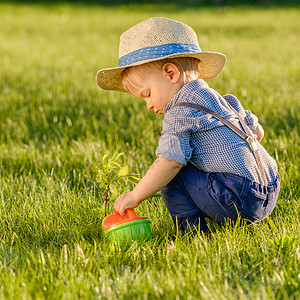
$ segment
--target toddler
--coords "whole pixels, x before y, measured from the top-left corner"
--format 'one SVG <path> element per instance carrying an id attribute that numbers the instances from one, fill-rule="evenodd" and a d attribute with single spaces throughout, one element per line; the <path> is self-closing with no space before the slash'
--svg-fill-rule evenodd
<path id="1" fill-rule="evenodd" d="M 203 79 L 216 78 L 222 70 L 226 61 L 225 55 L 215 52 L 203 52 L 199 47 L 196 35 L 192 28 L 180 22 L 162 17 L 154 17 L 146 20 L 132 27 L 121 35 L 119 51 L 119 66 L 115 68 L 103 69 L 97 72 L 97 83 L 103 89 L 127 92 L 145 101 L 148 109 L 158 114 L 164 114 L 161 134 L 156 152 L 157 157 L 145 175 L 132 191 L 118 196 L 114 204 L 115 209 L 123 216 L 126 209 L 138 207 L 139 203 L 160 191 L 177 229 L 184 231 L 199 229 L 205 232 L 207 228 L 206 219 L 210 219 L 220 223 L 241 221 L 254 223 L 270 215 L 275 205 L 280 188 L 280 182 L 276 163 L 259 142 L 265 133 L 256 116 L 244 108 L 236 97 L 232 95 L 221 96 L 218 92 L 209 87 Z"/>

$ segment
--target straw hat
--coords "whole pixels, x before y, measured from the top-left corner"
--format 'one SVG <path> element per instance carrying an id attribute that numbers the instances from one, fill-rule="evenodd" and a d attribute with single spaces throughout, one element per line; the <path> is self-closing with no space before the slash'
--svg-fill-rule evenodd
<path id="1" fill-rule="evenodd" d="M 119 62 L 118 67 L 99 70 L 96 77 L 97 83 L 102 89 L 108 90 L 125 91 L 122 85 L 121 78 L 122 71 L 127 67 L 136 66 L 151 62 L 168 58 L 185 57 L 193 57 L 199 59 L 199 78 L 205 79 L 218 77 L 226 62 L 226 55 L 216 52 L 202 52 L 199 46 L 196 34 L 192 28 L 183 23 L 174 20 L 161 17 L 155 17 L 146 20 L 132 27 L 123 33 L 120 38 L 119 53 Z"/>

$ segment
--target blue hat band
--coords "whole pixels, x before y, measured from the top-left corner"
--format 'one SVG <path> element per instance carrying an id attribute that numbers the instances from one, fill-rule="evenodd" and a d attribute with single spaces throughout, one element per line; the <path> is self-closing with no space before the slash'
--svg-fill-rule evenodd
<path id="1" fill-rule="evenodd" d="M 199 46 L 194 44 L 190 44 L 170 43 L 172 44 L 157 45 L 159 46 L 141 48 L 121 57 L 120 57 L 119 61 L 118 66 L 121 67 L 127 66 L 133 63 L 144 60 L 160 58 L 171 55 L 176 54 L 184 53 L 189 54 L 193 54 L 197 53 L 202 52 Z"/>

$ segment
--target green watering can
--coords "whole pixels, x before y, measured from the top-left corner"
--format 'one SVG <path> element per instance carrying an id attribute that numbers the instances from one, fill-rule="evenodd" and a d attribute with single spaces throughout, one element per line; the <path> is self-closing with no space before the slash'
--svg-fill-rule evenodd
<path id="1" fill-rule="evenodd" d="M 113 241 L 121 245 L 127 244 L 130 245 L 135 241 L 139 241 L 150 240 L 152 236 L 150 221 L 147 217 L 140 217 L 135 214 L 134 208 L 125 210 L 126 215 L 122 216 L 116 210 L 110 215 L 104 218 L 102 224 L 103 230 L 105 235 L 108 240 Z"/>

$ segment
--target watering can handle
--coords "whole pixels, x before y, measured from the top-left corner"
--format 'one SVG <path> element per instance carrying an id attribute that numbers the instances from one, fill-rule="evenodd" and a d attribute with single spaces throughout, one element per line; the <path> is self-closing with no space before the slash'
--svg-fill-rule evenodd
<path id="1" fill-rule="evenodd" d="M 134 210 L 135 209 L 126 209 L 125 212 L 128 218 L 130 219 L 134 219 L 136 218 L 136 214 Z M 118 216 L 119 215 L 120 215 L 115 209 L 113 213 L 113 214 Z"/>
<path id="2" fill-rule="evenodd" d="M 126 209 L 125 212 L 129 219 L 135 219 L 137 215 L 136 214 L 134 210 L 135 209 Z"/>

